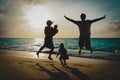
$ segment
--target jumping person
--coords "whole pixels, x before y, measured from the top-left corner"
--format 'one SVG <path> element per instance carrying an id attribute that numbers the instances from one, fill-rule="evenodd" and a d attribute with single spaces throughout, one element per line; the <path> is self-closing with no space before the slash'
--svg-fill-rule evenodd
<path id="1" fill-rule="evenodd" d="M 90 27 L 91 29 L 91 24 L 100 20 L 104 19 L 106 16 L 105 14 L 103 17 L 102 17 L 92 20 L 85 20 L 86 18 L 86 14 L 83 13 L 80 15 L 81 21 L 77 21 L 69 18 L 65 16 L 64 15 L 65 19 L 66 19 L 72 22 L 78 26 L 80 35 L 79 38 L 79 47 L 80 49 L 78 54 L 80 55 L 81 53 L 81 49 L 85 46 L 87 50 L 90 50 L 92 54 L 93 50 L 91 46 L 90 39 L 91 32 Z"/>

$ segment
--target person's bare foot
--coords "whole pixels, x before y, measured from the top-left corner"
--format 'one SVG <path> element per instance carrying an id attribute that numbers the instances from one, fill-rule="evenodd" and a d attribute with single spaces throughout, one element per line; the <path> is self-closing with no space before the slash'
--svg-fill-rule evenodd
<path id="1" fill-rule="evenodd" d="M 39 59 L 39 53 L 37 52 L 36 54 Z"/>
<path id="2" fill-rule="evenodd" d="M 80 54 L 82 53 L 78 53 L 78 56 L 82 55 Z"/>
<path id="3" fill-rule="evenodd" d="M 68 68 L 70 67 L 66 64 L 65 67 Z"/>
<path id="4" fill-rule="evenodd" d="M 50 57 L 48 57 L 49 60 L 54 60 Z"/>
<path id="5" fill-rule="evenodd" d="M 91 50 L 91 53 L 93 53 L 93 50 Z"/>

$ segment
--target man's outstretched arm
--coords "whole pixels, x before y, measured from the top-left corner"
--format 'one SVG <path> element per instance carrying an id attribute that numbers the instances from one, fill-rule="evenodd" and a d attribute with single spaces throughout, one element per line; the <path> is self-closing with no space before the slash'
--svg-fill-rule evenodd
<path id="1" fill-rule="evenodd" d="M 64 15 L 65 19 L 66 19 L 76 24 L 77 24 L 77 21 L 74 20 L 69 18 Z"/>
<path id="2" fill-rule="evenodd" d="M 103 19 L 106 18 L 106 15 L 103 15 L 105 16 L 92 20 L 92 22 L 95 22 Z"/>

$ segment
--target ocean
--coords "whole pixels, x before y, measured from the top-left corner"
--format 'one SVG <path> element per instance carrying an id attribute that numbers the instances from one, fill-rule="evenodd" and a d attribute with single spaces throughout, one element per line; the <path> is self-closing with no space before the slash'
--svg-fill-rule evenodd
<path id="1" fill-rule="evenodd" d="M 120 57 L 120 38 L 91 38 L 91 44 L 94 51 L 93 54 L 92 54 L 84 48 L 82 50 L 82 55 L 80 56 L 85 56 L 92 57 L 90 56 L 94 57 L 92 56 L 97 57 L 95 56 L 100 57 L 100 56 L 102 57 L 111 56 Z M 0 49 L 9 50 L 24 51 L 34 52 L 38 51 L 41 46 L 43 45 L 44 41 L 44 39 L 40 38 L 0 38 Z M 54 41 L 55 50 L 53 51 L 57 52 L 59 47 L 60 42 L 61 43 L 64 43 L 65 44 L 65 48 L 68 50 L 68 54 L 72 56 L 76 56 L 78 53 L 79 48 L 78 45 L 78 40 L 80 39 L 76 38 L 55 38 Z M 46 49 L 43 51 L 47 51 L 50 49 Z"/>

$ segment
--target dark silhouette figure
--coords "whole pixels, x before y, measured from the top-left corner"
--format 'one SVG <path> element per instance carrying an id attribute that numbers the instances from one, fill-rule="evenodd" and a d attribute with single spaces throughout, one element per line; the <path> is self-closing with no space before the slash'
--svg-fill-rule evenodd
<path id="1" fill-rule="evenodd" d="M 57 28 L 52 28 L 51 26 L 53 22 L 50 20 L 49 19 L 46 23 L 47 25 L 44 30 L 45 37 L 44 44 L 39 50 L 36 54 L 37 54 L 37 55 L 39 59 L 39 53 L 46 47 L 50 49 L 51 49 L 49 53 L 48 59 L 53 60 L 51 57 L 51 55 L 54 49 L 53 40 L 53 36 L 58 32 Z"/>
<path id="2" fill-rule="evenodd" d="M 64 44 L 62 42 L 60 45 L 59 51 L 56 57 L 58 57 L 59 53 L 60 55 L 59 59 L 62 65 L 66 67 L 67 67 L 66 60 L 69 59 L 68 54 L 67 56 L 67 51 L 64 47 Z"/>
<path id="3" fill-rule="evenodd" d="M 53 36 L 58 32 L 58 28 L 57 30 L 58 26 L 59 25 L 54 25 L 53 32 Z"/>
<path id="4" fill-rule="evenodd" d="M 105 15 L 102 17 L 92 20 L 85 20 L 86 18 L 86 14 L 83 13 L 80 15 L 81 21 L 77 21 L 69 18 L 65 16 L 64 17 L 68 20 L 72 22 L 78 26 L 80 34 L 79 39 L 79 46 L 80 50 L 79 51 L 79 56 L 81 53 L 82 46 L 83 48 L 85 46 L 87 50 L 90 50 L 92 54 L 93 50 L 90 43 L 90 37 L 91 33 L 90 28 L 91 28 L 91 24 L 97 21 L 98 21 L 103 19 L 107 16 Z"/>

